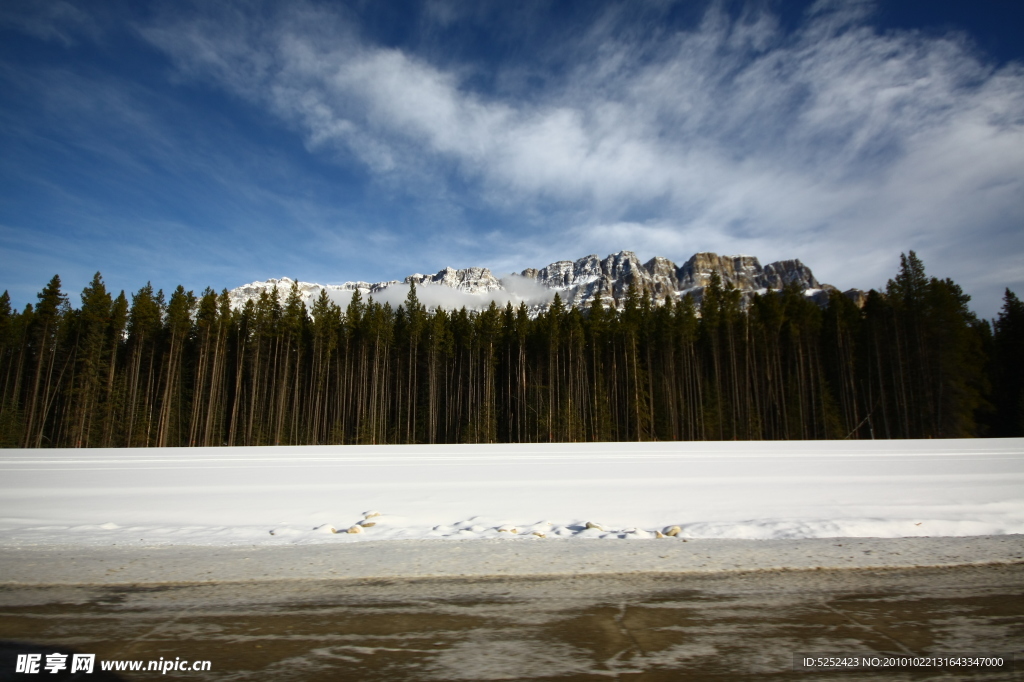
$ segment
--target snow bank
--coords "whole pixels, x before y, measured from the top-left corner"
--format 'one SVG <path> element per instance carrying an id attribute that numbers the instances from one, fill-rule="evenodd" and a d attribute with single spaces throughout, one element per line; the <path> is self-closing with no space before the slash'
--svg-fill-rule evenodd
<path id="1" fill-rule="evenodd" d="M 989 440 L 812 442 L 623 443 L 535 445 L 381 446 L 171 449 L 7 450 L 0 457 L 0 546 L 289 545 L 401 540 L 504 540 L 510 542 L 542 542 L 557 539 L 653 540 L 678 525 L 668 543 L 689 539 L 763 539 L 999 535 L 1024 533 L 1024 439 Z"/>
<path id="2" fill-rule="evenodd" d="M 784 540 L 660 540 L 648 542 L 587 542 L 568 540 L 549 540 L 533 542 L 505 542 L 498 540 L 454 543 L 419 540 L 273 546 L 148 546 L 84 547 L 80 545 L 47 545 L 0 552 L 0 584 L 121 584 L 353 579 L 357 580 L 645 574 L 697 575 L 737 572 L 793 570 L 903 569 L 1022 563 L 1024 559 L 1024 535 L 1002 536 L 943 538 L 847 538 Z"/>

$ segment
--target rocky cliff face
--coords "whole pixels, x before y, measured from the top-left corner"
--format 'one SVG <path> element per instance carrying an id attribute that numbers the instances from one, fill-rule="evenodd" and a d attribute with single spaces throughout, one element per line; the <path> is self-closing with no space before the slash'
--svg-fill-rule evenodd
<path id="1" fill-rule="evenodd" d="M 512 278 L 523 278 L 536 284 L 541 292 L 557 292 L 566 305 L 586 307 L 599 294 L 608 307 L 620 307 L 631 284 L 660 304 L 667 298 L 678 300 L 690 295 L 699 303 L 713 273 L 718 273 L 724 286 L 739 289 L 746 304 L 755 294 L 795 286 L 820 304 L 826 304 L 832 285 L 819 283 L 809 268 L 797 259 L 777 261 L 764 266 L 753 256 L 723 256 L 708 252 L 695 254 L 680 266 L 661 256 L 642 264 L 633 252 L 623 251 L 601 259 L 596 255 L 589 255 L 574 261 L 558 261 L 539 269 L 530 268 L 502 279 L 496 278 L 488 269 L 477 267 L 462 269 L 446 268 L 433 275 L 411 274 L 402 282 L 395 280 L 375 283 L 350 282 L 340 285 L 323 285 L 294 281 L 288 278 L 274 279 L 238 287 L 230 292 L 233 305 L 238 306 L 258 297 L 262 291 L 276 290 L 283 300 L 295 285 L 309 307 L 323 289 L 330 293 L 360 291 L 364 296 L 377 295 L 396 285 L 413 283 L 420 288 L 438 286 L 457 291 L 468 296 L 465 304 L 470 307 L 485 307 L 492 300 L 519 300 L 509 290 L 519 290 Z M 534 312 L 544 309 L 550 302 L 550 294 L 526 301 Z M 859 305 L 863 305 L 864 293 L 853 288 L 845 294 Z"/>
<path id="2" fill-rule="evenodd" d="M 493 276 L 489 269 L 477 267 L 457 270 L 450 267 L 446 267 L 434 275 L 413 274 L 405 278 L 404 284 L 414 283 L 418 286 L 431 285 L 441 285 L 469 293 L 477 293 L 503 289 L 501 282 Z"/>
<path id="3" fill-rule="evenodd" d="M 638 288 L 659 302 L 671 297 L 677 300 L 689 295 L 699 302 L 714 273 L 718 274 L 724 287 L 731 286 L 741 291 L 745 302 L 749 302 L 753 295 L 794 285 L 820 303 L 826 302 L 832 286 L 819 283 L 809 268 L 797 259 L 779 261 L 763 266 L 755 256 L 721 256 L 711 252 L 697 253 L 680 266 L 663 257 L 655 257 L 642 265 L 633 252 L 623 251 L 601 260 L 594 254 L 575 261 L 559 261 L 539 270 L 526 268 L 520 275 L 558 292 L 564 301 L 579 306 L 588 304 L 598 292 L 609 305 L 620 305 L 630 284 L 635 283 Z M 849 294 L 858 303 L 860 298 L 851 290 Z"/>

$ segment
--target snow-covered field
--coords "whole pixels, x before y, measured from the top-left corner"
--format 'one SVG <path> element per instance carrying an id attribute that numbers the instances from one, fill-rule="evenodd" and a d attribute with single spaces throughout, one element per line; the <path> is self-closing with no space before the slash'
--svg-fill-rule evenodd
<path id="1" fill-rule="evenodd" d="M 1002 535 L 1024 533 L 1024 439 L 929 441 L 642 443 L 523 445 L 296 447 L 256 448 L 58 450 L 10 450 L 0 453 L 0 547 L 67 545 L 261 545 L 343 543 L 384 540 L 501 538 L 517 542 L 542 542 L 544 538 L 603 539 L 647 539 L 678 525 L 678 537 L 749 539 Z M 360 523 L 359 532 L 344 532 Z"/>

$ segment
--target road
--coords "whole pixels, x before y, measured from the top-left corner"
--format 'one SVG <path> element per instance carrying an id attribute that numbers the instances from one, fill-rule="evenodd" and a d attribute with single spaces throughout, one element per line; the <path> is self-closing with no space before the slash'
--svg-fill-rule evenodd
<path id="1" fill-rule="evenodd" d="M 127 680 L 348 680 L 397 682 L 443 680 L 659 681 L 698 680 L 1022 680 L 1022 670 L 794 671 L 794 654 L 881 652 L 942 655 L 975 653 L 1024 654 L 1024 563 L 957 567 L 836 570 L 769 570 L 725 573 L 584 575 L 257 581 L 160 584 L 57 585 L 6 585 L 0 588 L 0 639 L 39 643 L 43 654 L 59 647 L 97 655 L 97 660 L 210 660 L 210 672 L 123 674 Z M 35 679 L 61 679 L 48 673 Z"/>

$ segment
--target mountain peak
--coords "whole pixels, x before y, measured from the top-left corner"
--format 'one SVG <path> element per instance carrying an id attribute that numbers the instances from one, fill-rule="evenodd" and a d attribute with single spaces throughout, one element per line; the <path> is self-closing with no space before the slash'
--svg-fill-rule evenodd
<path id="1" fill-rule="evenodd" d="M 697 252 L 681 265 L 658 255 L 642 264 L 633 251 L 623 250 L 601 259 L 594 253 L 575 260 L 556 261 L 539 269 L 527 268 L 502 279 L 496 278 L 487 267 L 460 268 L 444 267 L 434 275 L 412 274 L 400 281 L 394 280 L 374 283 L 350 282 L 340 285 L 322 285 L 298 281 L 297 286 L 309 306 L 322 289 L 343 305 L 354 290 L 398 305 L 404 299 L 411 284 L 418 286 L 421 300 L 430 307 L 483 309 L 493 300 L 500 304 L 525 302 L 534 313 L 547 308 L 556 292 L 567 306 L 586 307 L 599 294 L 609 307 L 619 307 L 631 283 L 659 304 L 670 298 L 677 301 L 687 295 L 700 302 L 714 272 L 719 275 L 722 285 L 740 290 L 745 305 L 755 295 L 793 285 L 821 304 L 826 303 L 833 286 L 819 283 L 810 268 L 797 259 L 781 260 L 762 266 L 757 257 L 749 255 L 722 256 L 712 252 Z M 244 285 L 229 292 L 234 307 L 276 288 L 282 300 L 296 281 L 283 277 Z M 863 291 L 851 290 L 845 294 L 859 304 L 863 303 Z"/>

